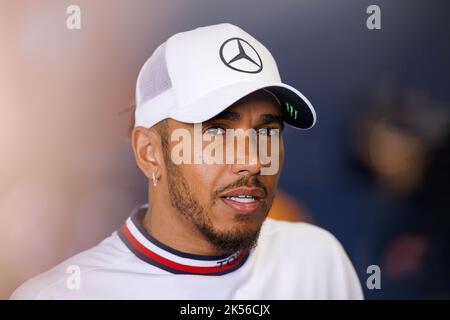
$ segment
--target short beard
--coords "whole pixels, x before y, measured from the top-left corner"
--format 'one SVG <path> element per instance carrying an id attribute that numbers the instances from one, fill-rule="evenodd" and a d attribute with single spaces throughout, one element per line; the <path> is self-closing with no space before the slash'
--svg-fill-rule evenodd
<path id="1" fill-rule="evenodd" d="M 249 251 L 257 245 L 257 241 L 260 233 L 260 227 L 255 230 L 248 230 L 238 226 L 230 230 L 223 232 L 219 232 L 214 228 L 208 213 L 211 208 L 207 210 L 201 206 L 191 191 L 188 184 L 179 167 L 172 162 L 169 155 L 169 147 L 166 139 L 162 139 L 162 146 L 166 168 L 168 185 L 171 204 L 176 209 L 189 221 L 194 225 L 199 232 L 209 243 L 213 245 L 220 255 L 230 255 L 239 251 L 244 252 Z M 236 215 L 236 221 L 243 222 L 251 218 L 246 214 Z M 267 202 L 271 204 L 264 207 L 266 217 L 271 205 L 272 201 Z M 213 199 L 213 206 L 216 200 Z"/>

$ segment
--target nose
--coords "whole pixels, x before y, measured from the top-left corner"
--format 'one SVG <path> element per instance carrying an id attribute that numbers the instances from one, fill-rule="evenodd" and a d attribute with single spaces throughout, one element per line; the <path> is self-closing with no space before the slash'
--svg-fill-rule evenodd
<path id="1" fill-rule="evenodd" d="M 260 165 L 258 164 L 234 164 L 233 166 L 232 164 L 232 169 L 233 173 L 241 175 L 256 175 L 260 174 Z"/>
<path id="2" fill-rule="evenodd" d="M 235 150 L 235 155 L 233 163 L 231 165 L 231 169 L 233 173 L 241 175 L 257 175 L 261 173 L 261 164 L 258 153 L 257 139 L 250 138 L 248 143 L 244 143 L 244 146 L 240 145 L 239 142 Z"/>

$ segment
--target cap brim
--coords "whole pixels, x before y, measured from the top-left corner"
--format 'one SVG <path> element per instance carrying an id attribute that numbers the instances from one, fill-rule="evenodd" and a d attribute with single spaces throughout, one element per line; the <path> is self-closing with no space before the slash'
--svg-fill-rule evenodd
<path id="1" fill-rule="evenodd" d="M 185 106 L 172 109 L 170 113 L 170 117 L 178 121 L 189 123 L 197 123 L 207 121 L 226 109 L 239 100 L 253 92 L 262 89 L 266 89 L 273 93 L 279 100 L 285 122 L 293 127 L 301 129 L 308 129 L 314 126 L 316 119 L 315 110 L 307 98 L 296 89 L 288 85 L 281 83 L 266 83 L 244 82 L 220 88 Z"/>

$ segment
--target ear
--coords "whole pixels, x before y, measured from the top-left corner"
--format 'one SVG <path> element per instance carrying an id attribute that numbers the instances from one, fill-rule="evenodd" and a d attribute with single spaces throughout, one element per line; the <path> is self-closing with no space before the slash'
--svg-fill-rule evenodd
<path id="1" fill-rule="evenodd" d="M 150 180 L 154 171 L 157 177 L 161 175 L 163 160 L 161 141 L 159 135 L 153 130 L 142 127 L 135 127 L 132 132 L 131 137 L 132 146 L 137 166 L 144 174 Z"/>

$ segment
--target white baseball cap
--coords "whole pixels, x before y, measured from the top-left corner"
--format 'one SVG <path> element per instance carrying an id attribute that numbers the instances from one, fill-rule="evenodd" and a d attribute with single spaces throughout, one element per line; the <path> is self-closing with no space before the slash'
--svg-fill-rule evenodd
<path id="1" fill-rule="evenodd" d="M 151 127 L 167 117 L 186 123 L 199 123 L 212 118 L 245 96 L 257 90 L 264 89 L 272 93 L 277 99 L 283 111 L 284 121 L 295 128 L 309 129 L 317 122 L 314 109 L 306 97 L 296 89 L 281 82 L 276 62 L 267 48 L 244 30 L 232 24 L 225 23 L 200 28 L 175 34 L 157 48 L 141 69 L 137 78 L 136 95 L 135 126 Z"/>

